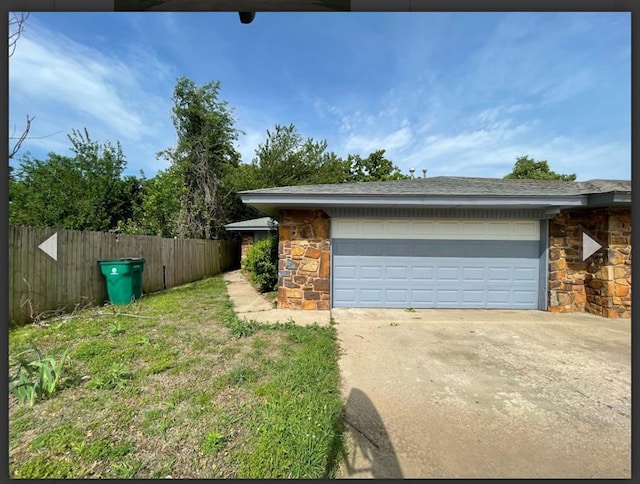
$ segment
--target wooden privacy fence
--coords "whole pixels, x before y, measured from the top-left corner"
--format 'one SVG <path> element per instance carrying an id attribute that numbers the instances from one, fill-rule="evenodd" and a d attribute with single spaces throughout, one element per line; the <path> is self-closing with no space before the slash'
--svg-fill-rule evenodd
<path id="1" fill-rule="evenodd" d="M 96 261 L 125 258 L 145 258 L 145 263 L 142 278 L 143 294 L 169 288 L 214 275 L 233 268 L 239 260 L 239 244 L 234 241 L 183 239 L 170 239 L 153 236 L 118 235 L 110 233 L 26 227 L 9 226 L 9 322 L 14 325 L 29 322 L 39 315 L 70 311 L 77 307 L 92 304 L 101 304 L 108 299 L 105 280 Z M 57 262 L 38 247 L 57 232 Z"/>

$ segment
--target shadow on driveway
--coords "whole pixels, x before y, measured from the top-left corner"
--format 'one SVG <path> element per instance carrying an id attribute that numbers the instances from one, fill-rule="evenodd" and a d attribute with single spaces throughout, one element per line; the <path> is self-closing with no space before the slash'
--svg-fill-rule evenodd
<path id="1" fill-rule="evenodd" d="M 352 388 L 346 402 L 344 419 L 346 424 L 346 432 L 349 437 L 347 453 L 344 457 L 341 477 L 396 478 L 404 478 L 387 431 L 378 412 L 372 402 L 365 393 L 356 388 Z"/>

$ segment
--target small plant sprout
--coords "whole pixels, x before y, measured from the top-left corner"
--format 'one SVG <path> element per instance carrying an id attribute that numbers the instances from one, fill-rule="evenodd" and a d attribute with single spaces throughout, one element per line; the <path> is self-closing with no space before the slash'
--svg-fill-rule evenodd
<path id="1" fill-rule="evenodd" d="M 20 354 L 16 358 L 17 371 L 11 381 L 10 389 L 17 397 L 20 403 L 28 402 L 32 407 L 38 399 L 50 398 L 55 393 L 58 388 L 62 372 L 68 353 L 68 347 L 58 360 L 53 356 L 44 356 L 34 343 L 33 347 L 37 355 L 36 359 L 31 361 L 24 357 L 25 353 Z"/>

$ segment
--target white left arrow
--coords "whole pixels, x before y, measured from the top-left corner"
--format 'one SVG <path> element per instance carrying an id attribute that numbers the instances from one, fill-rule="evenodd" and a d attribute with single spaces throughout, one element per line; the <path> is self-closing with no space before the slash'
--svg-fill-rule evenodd
<path id="1" fill-rule="evenodd" d="M 57 262 L 57 232 L 51 236 L 39 245 L 38 248 L 40 249 Z"/>

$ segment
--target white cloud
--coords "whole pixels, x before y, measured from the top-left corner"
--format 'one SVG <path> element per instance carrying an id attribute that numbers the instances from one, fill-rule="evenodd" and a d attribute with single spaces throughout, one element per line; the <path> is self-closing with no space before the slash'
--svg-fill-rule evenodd
<path id="1" fill-rule="evenodd" d="M 357 152 L 361 154 L 368 154 L 373 151 L 380 149 L 385 149 L 389 151 L 399 150 L 408 145 L 412 138 L 411 128 L 406 126 L 392 132 L 387 135 L 379 136 L 371 136 L 353 135 L 349 136 L 344 145 L 349 152 Z"/>
<path id="2" fill-rule="evenodd" d="M 424 156 L 417 156 L 413 163 L 417 167 L 427 167 L 429 176 L 461 176 L 502 177 L 511 171 L 517 157 L 525 155 L 537 160 L 547 160 L 551 169 L 559 173 L 577 173 L 579 181 L 596 178 L 630 179 L 630 157 L 628 147 L 595 140 L 587 143 L 559 136 L 549 143 L 538 143 L 524 137 L 508 143 L 501 143 L 491 147 L 479 145 L 474 148 L 450 152 L 447 156 L 440 157 Z M 404 164 L 403 172 L 407 172 L 410 163 Z"/>
<path id="3" fill-rule="evenodd" d="M 438 163 L 446 163 L 447 167 L 452 168 L 460 159 L 473 160 L 483 153 L 491 154 L 491 163 L 495 163 L 499 159 L 497 154 L 506 143 L 519 135 L 526 133 L 531 127 L 533 123 L 528 123 L 512 126 L 510 122 L 505 121 L 498 123 L 494 123 L 493 129 L 480 129 L 465 131 L 448 136 L 437 134 L 418 141 L 404 159 L 406 165 L 420 165 Z"/>
<path id="4" fill-rule="evenodd" d="M 131 100 L 121 96 L 119 86 L 125 86 L 128 90 L 133 82 L 132 77 L 126 66 L 115 59 L 105 59 L 97 52 L 90 53 L 84 48 L 79 48 L 67 39 L 62 38 L 56 41 L 42 42 L 25 37 L 21 40 L 20 51 L 11 59 L 10 80 L 12 89 L 24 97 L 36 101 L 49 101 L 53 99 L 55 103 L 82 113 L 108 126 L 120 135 L 135 139 L 149 133 L 149 128 L 136 110 L 132 109 Z"/>
<path id="5" fill-rule="evenodd" d="M 169 146 L 174 136 L 170 117 L 171 109 L 170 89 L 165 97 L 154 94 L 163 83 L 170 82 L 172 68 L 158 59 L 150 48 L 143 50 L 133 42 L 130 49 L 124 52 L 106 54 L 97 49 L 80 44 L 63 34 L 51 32 L 34 19 L 28 32 L 21 38 L 19 47 L 10 60 L 10 81 L 11 125 L 21 126 L 21 118 L 27 113 L 36 116 L 31 135 L 35 138 L 24 143 L 23 151 L 41 150 L 68 154 L 70 145 L 66 136 L 74 129 L 87 128 L 95 141 L 121 141 L 127 160 L 153 172 L 160 163 L 155 160 L 155 153 Z M 54 136 L 46 136 L 60 132 Z"/>

